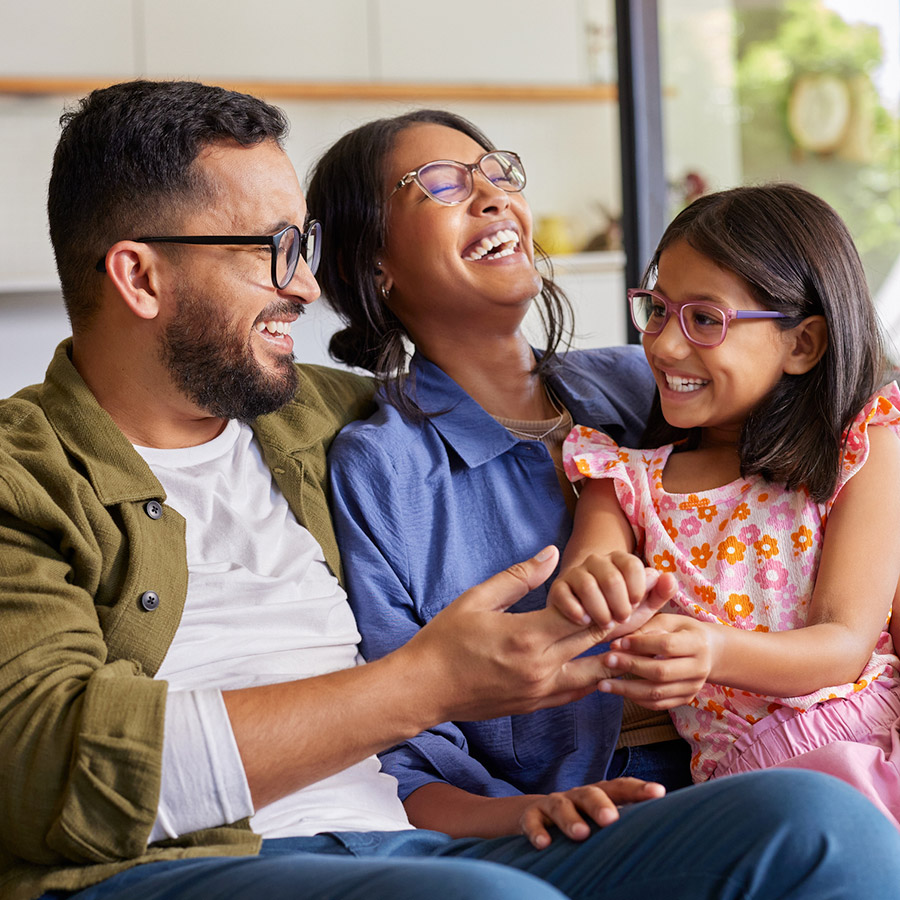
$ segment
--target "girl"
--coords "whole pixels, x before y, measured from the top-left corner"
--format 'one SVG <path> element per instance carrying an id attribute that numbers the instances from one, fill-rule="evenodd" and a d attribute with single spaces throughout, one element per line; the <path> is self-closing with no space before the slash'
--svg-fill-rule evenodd
<path id="1" fill-rule="evenodd" d="M 882 389 L 882 355 L 876 318 L 857 253 L 842 221 L 826 203 L 796 186 L 774 185 L 734 189 L 702 198 L 683 211 L 665 232 L 640 290 L 629 291 L 631 311 L 658 388 L 644 444 L 653 450 L 624 450 L 599 431 L 575 427 L 566 440 L 563 457 L 571 480 L 587 476 L 561 575 L 551 590 L 550 601 L 576 622 L 590 615 L 599 625 L 623 620 L 645 591 L 643 562 L 677 577 L 680 590 L 668 606 L 642 629 L 613 643 L 607 662 L 612 672 L 642 679 L 604 681 L 601 690 L 624 695 L 655 709 L 671 708 L 678 731 L 692 744 L 694 781 L 776 764 L 821 769 L 854 783 L 895 820 L 900 810 L 900 752 L 894 753 L 893 727 L 900 714 L 899 664 L 886 625 L 900 574 L 897 526 L 900 521 L 900 392 L 894 383 Z"/>

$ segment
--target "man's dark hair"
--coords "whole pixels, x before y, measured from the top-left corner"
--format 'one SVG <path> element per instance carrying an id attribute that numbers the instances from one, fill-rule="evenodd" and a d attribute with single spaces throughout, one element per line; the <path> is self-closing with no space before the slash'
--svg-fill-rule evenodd
<path id="1" fill-rule="evenodd" d="M 178 81 L 156 82 L 137 80 L 93 91 L 59 119 L 62 129 L 54 159 L 48 194 L 49 226 L 65 303 L 74 329 L 87 323 L 95 310 L 99 294 L 96 264 L 116 241 L 176 231 L 187 209 L 212 198 L 212 190 L 193 164 L 203 149 L 214 143 L 232 141 L 247 146 L 271 139 L 281 146 L 289 125 L 282 111 L 252 96 L 194 82 Z"/>
<path id="2" fill-rule="evenodd" d="M 744 422 L 739 447 L 742 475 L 757 474 L 793 489 L 806 488 L 816 502 L 825 502 L 835 491 L 840 470 L 844 432 L 887 375 L 879 326 L 859 256 L 847 227 L 835 210 L 820 198 L 793 184 L 775 184 L 739 187 L 702 197 L 681 212 L 667 228 L 644 277 L 644 287 L 655 283 L 660 256 L 673 243 L 682 240 L 717 265 L 741 277 L 762 307 L 783 313 L 785 318 L 774 320 L 777 327 L 790 330 L 809 316 L 822 315 L 827 323 L 828 348 L 819 362 L 806 374 L 785 374 Z M 654 447 L 684 439 L 686 449 L 698 445 L 699 429 L 684 430 L 668 425 L 662 415 L 657 391 L 643 446 Z"/>

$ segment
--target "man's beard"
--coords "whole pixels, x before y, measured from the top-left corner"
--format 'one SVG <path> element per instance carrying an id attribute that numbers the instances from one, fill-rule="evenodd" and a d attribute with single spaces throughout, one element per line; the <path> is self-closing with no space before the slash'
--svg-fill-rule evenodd
<path id="1" fill-rule="evenodd" d="M 190 399 L 213 416 L 250 422 L 259 416 L 275 411 L 291 400 L 297 388 L 297 378 L 292 355 L 281 358 L 273 368 L 264 368 L 253 355 L 249 334 L 245 338 L 230 328 L 221 305 L 204 296 L 179 289 L 176 295 L 176 314 L 167 327 L 161 341 L 160 354 L 177 387 Z M 271 317 L 288 305 L 293 313 L 295 305 L 282 303 L 279 308 L 270 307 L 265 311 Z"/>

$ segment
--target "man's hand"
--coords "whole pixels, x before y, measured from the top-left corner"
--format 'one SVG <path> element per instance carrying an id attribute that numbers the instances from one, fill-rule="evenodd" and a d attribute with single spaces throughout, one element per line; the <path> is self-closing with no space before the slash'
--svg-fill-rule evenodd
<path id="1" fill-rule="evenodd" d="M 576 700 L 595 689 L 608 672 L 599 655 L 575 659 L 603 637 L 595 626 L 575 625 L 552 608 L 521 614 L 508 614 L 507 608 L 550 576 L 556 566 L 558 551 L 551 546 L 532 559 L 513 566 L 461 595 L 397 650 L 368 664 L 304 679 L 222 692 L 254 802 L 257 808 L 401 742 L 443 721 L 484 719 L 523 713 Z"/>
<path id="2" fill-rule="evenodd" d="M 419 681 L 423 701 L 434 703 L 433 721 L 482 719 L 527 712 L 576 700 L 595 689 L 607 671 L 597 656 L 574 659 L 604 638 L 598 626 L 571 623 L 552 607 L 528 613 L 509 614 L 505 611 L 525 594 L 543 582 L 554 570 L 559 552 L 551 546 L 532 559 L 513 566 L 464 593 L 441 612 L 396 653 L 414 658 L 407 666 L 411 676 Z"/>
<path id="3" fill-rule="evenodd" d="M 577 841 L 586 839 L 592 833 L 588 818 L 603 828 L 619 819 L 619 806 L 664 796 L 666 792 L 662 785 L 633 778 L 622 778 L 577 787 L 564 792 L 557 792 L 537 797 L 525 810 L 520 819 L 521 830 L 536 849 L 542 849 L 549 845 L 552 839 L 546 827 L 555 825 L 570 839 Z"/>
<path id="4" fill-rule="evenodd" d="M 708 678 L 713 667 L 719 643 L 716 626 L 680 615 L 658 614 L 638 631 L 613 642 L 610 652 L 603 654 L 607 665 L 616 675 L 631 674 L 635 679 L 606 679 L 600 685 L 600 691 L 622 695 L 647 708 L 658 710 L 670 709 L 692 700 Z"/>

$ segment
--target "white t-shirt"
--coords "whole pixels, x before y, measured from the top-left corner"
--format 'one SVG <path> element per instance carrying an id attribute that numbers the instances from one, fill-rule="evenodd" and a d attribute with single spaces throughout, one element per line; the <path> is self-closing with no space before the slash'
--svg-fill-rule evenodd
<path id="1" fill-rule="evenodd" d="M 151 841 L 252 816 L 252 829 L 265 837 L 302 836 L 327 831 L 378 831 L 410 828 L 392 777 L 382 772 L 375 756 L 255 811 L 220 691 L 306 678 L 361 664 L 356 623 L 344 593 L 325 562 L 322 550 L 309 531 L 299 524 L 270 474 L 250 427 L 232 420 L 218 437 L 198 447 L 167 450 L 136 447 L 166 490 L 166 504 L 186 519 L 188 593 L 181 622 L 156 678 L 169 681 L 160 806 Z"/>

